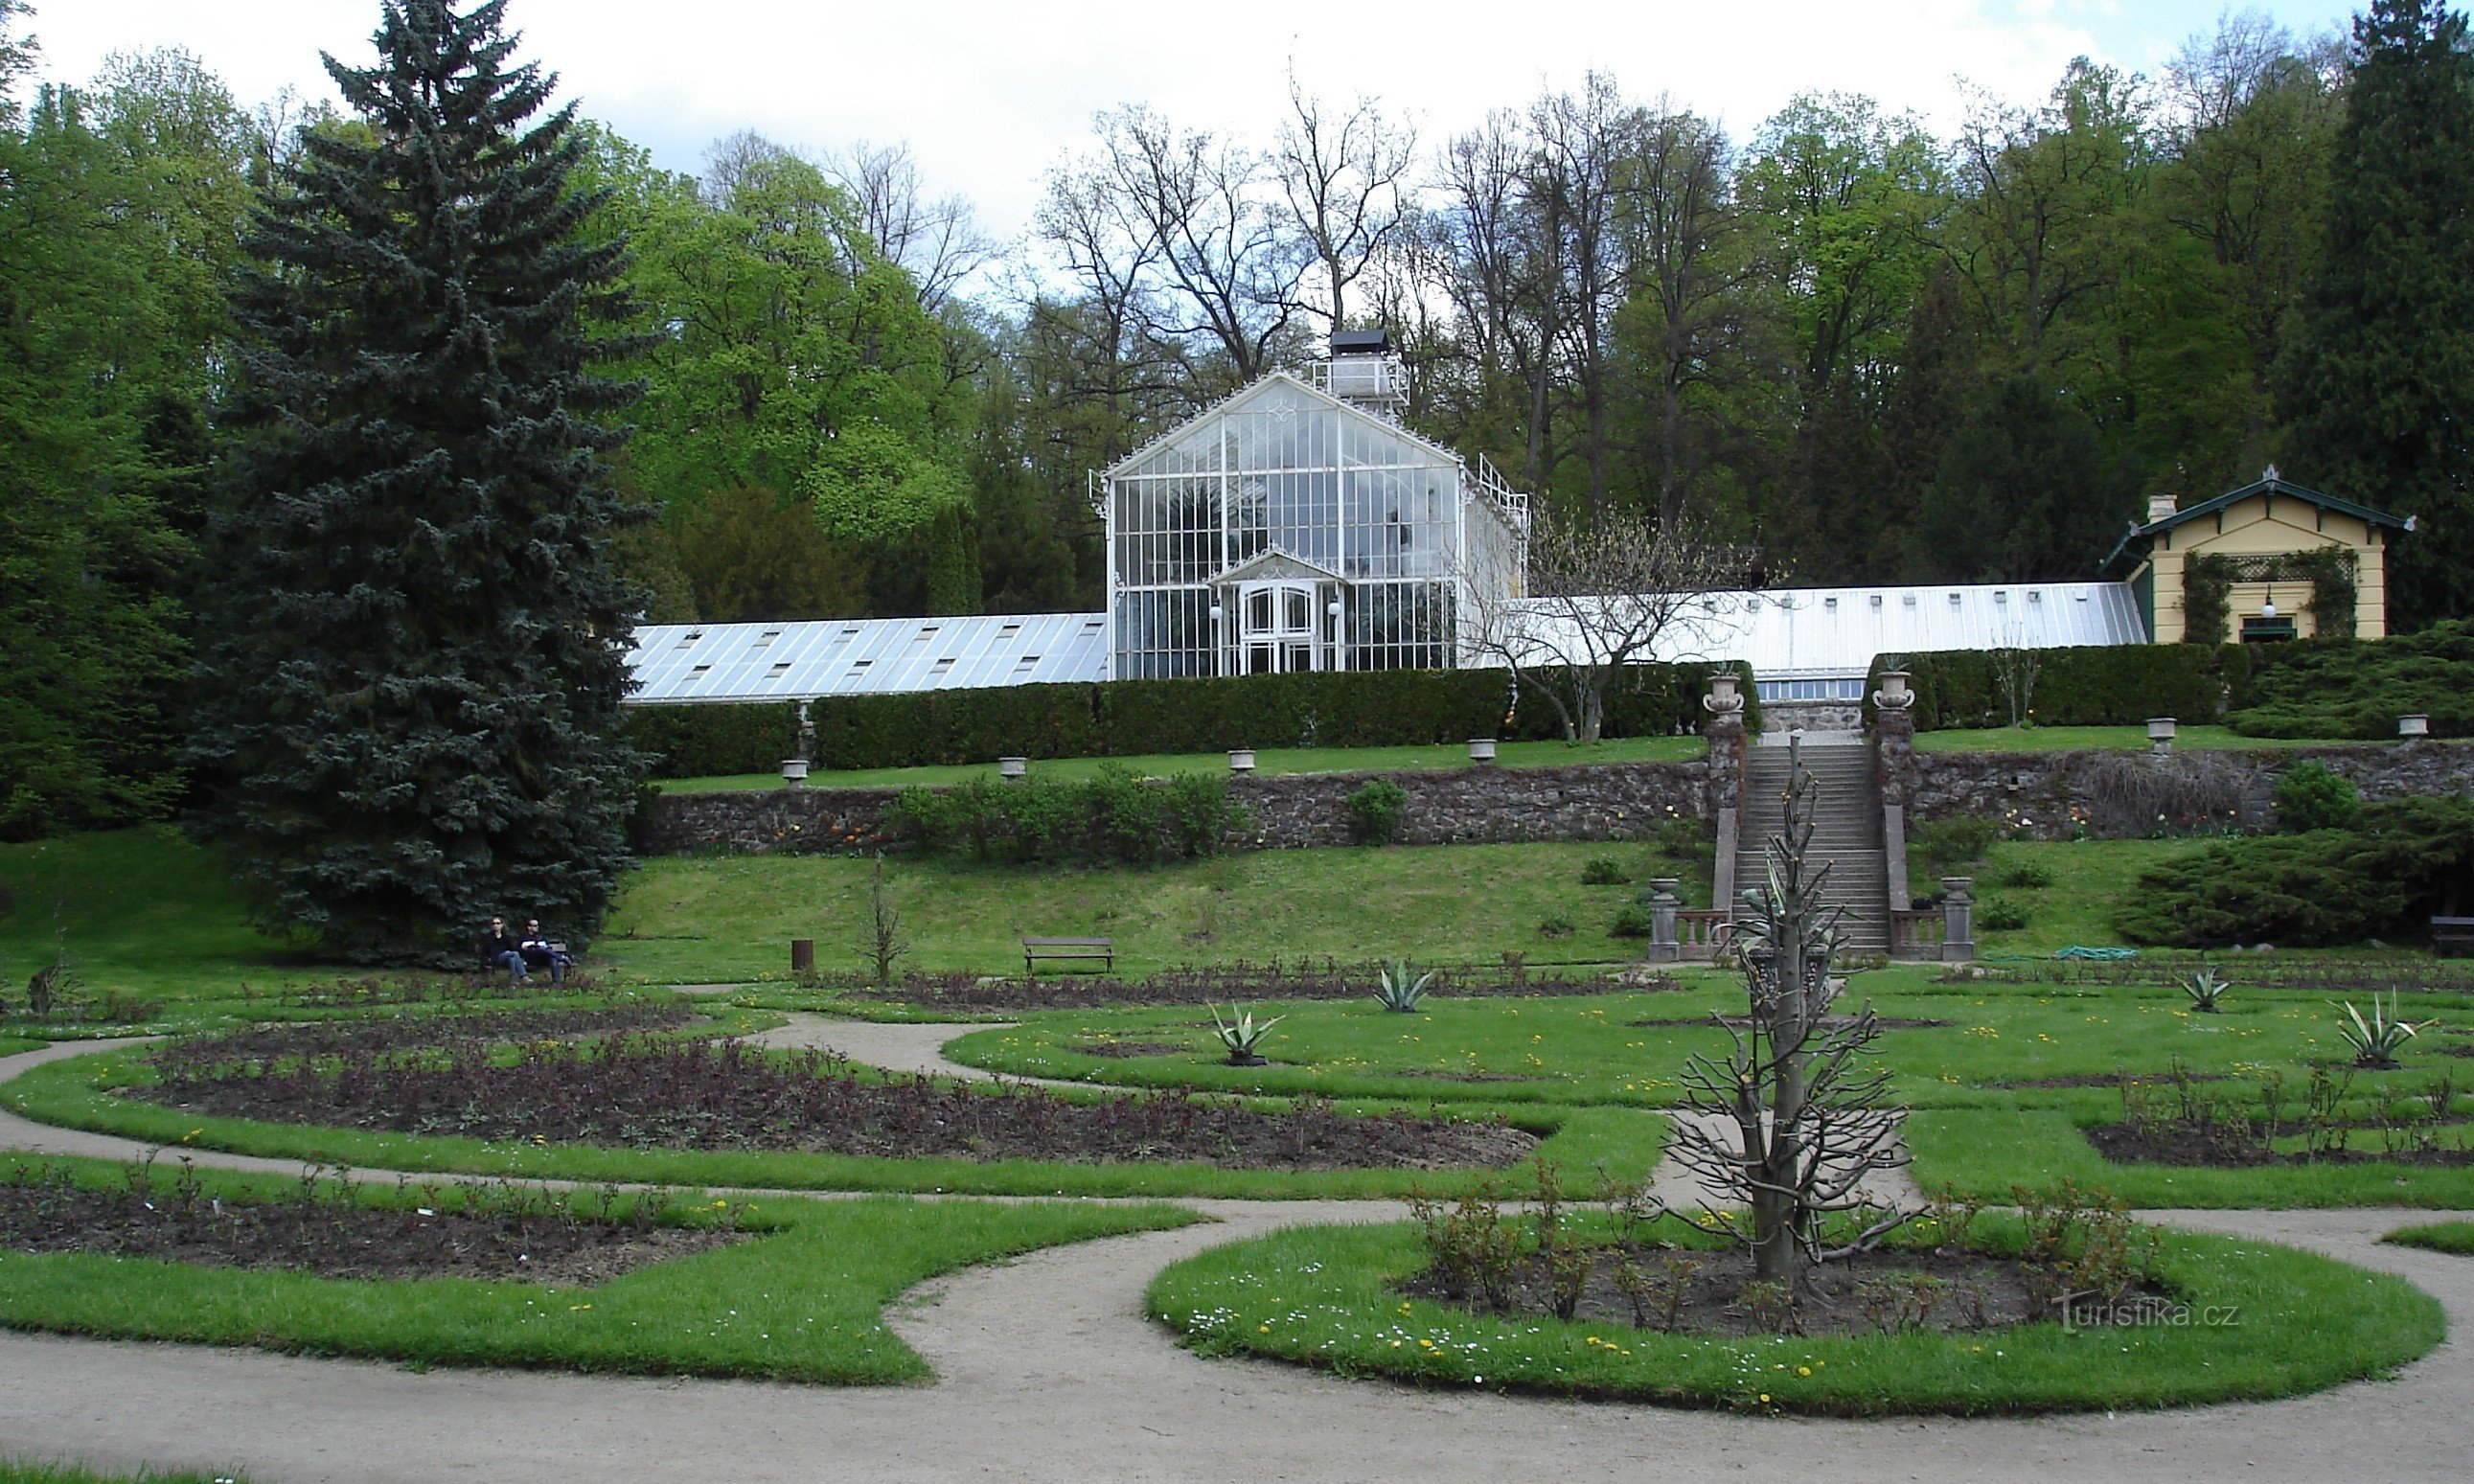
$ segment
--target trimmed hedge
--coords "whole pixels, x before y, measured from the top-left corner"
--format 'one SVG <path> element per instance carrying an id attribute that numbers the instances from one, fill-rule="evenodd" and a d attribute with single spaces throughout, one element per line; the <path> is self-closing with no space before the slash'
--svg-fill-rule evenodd
<path id="1" fill-rule="evenodd" d="M 2226 646 L 2167 645 L 2056 648 L 2034 651 L 2036 669 L 2029 703 L 2035 724 L 2051 726 L 2129 725 L 2162 715 L 2195 723 L 2214 723 L 2222 712 L 2228 682 Z M 1984 651 L 1944 651 L 1901 656 L 1916 695 L 1914 714 L 1917 730 L 1994 728 L 2011 725 L 2011 712 L 1995 655 Z M 1870 697 L 1892 656 L 1877 657 L 1867 688 L 1866 715 L 1874 710 Z"/>
<path id="2" fill-rule="evenodd" d="M 652 776 L 659 778 L 690 778 L 776 771 L 783 760 L 795 754 L 797 746 L 797 706 L 791 703 L 754 703 L 728 705 L 674 705 L 629 707 L 623 715 L 627 739 L 640 749 L 655 755 Z"/>
<path id="3" fill-rule="evenodd" d="M 1508 719 L 1509 675 L 1496 669 L 1341 672 L 979 688 L 928 693 L 824 697 L 809 703 L 818 770 L 979 764 L 1006 755 L 1036 759 L 1207 753 L 1241 747 L 1400 745 L 1455 742 L 1489 735 L 1505 741 L 1552 740 L 1563 735 L 1554 708 L 1531 684 Z M 796 748 L 794 704 L 634 707 L 629 731 L 639 746 L 663 755 L 654 775 L 672 778 L 771 771 Z M 1637 666 L 1608 698 L 1605 731 L 1609 737 L 1661 735 L 1704 721 L 1699 703 L 1712 670 L 1731 667 L 1744 679 L 1748 727 L 1759 724 L 1748 669 L 1742 665 Z"/>
<path id="4" fill-rule="evenodd" d="M 2474 737 L 2474 620 L 2460 620 L 2384 640 L 2318 639 L 2257 647 L 2236 684 L 2228 724 L 2246 736 L 2393 739 L 2400 716 L 2416 713 L 2430 716 L 2432 736 Z"/>

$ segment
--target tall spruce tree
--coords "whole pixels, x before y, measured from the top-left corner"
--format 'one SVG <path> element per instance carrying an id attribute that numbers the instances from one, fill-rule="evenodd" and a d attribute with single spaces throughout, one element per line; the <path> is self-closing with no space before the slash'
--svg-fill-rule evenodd
<path id="1" fill-rule="evenodd" d="M 268 921 L 311 932 L 340 955 L 388 962 L 460 954 L 491 913 L 538 917 L 574 938 L 594 931 L 627 859 L 626 825 L 644 765 L 618 728 L 634 594 L 605 560 L 607 533 L 631 513 L 611 491 L 600 457 L 618 437 L 594 422 L 634 395 L 590 369 L 611 347 L 588 324 L 614 313 L 621 247 L 583 245 L 576 231 L 596 201 L 569 187 L 579 152 L 570 107 L 524 130 L 554 85 L 533 63 L 512 64 L 502 1 L 385 0 L 371 69 L 324 62 L 366 128 L 317 131 L 257 217 L 234 310 L 246 332 L 230 417 L 245 434 L 212 534 L 218 578 L 202 646 L 198 758 L 220 783 L 207 823 L 263 896 Z"/>
<path id="2" fill-rule="evenodd" d="M 2474 69 L 2464 15 L 2425 0 L 2377 0 L 2354 24 L 2355 54 L 2346 118 L 2336 143 L 2325 251 L 2280 388 L 2290 425 L 2286 468 L 2307 483 L 2419 520 L 2417 531 L 2398 541 L 2387 569 L 2390 613 L 2406 627 L 2474 613 Z"/>

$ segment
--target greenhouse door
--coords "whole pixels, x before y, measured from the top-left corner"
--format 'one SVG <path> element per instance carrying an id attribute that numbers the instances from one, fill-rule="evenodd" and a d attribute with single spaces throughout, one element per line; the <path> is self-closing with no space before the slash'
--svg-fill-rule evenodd
<path id="1" fill-rule="evenodd" d="M 1251 585 L 1244 592 L 1240 606 L 1240 653 L 1246 673 L 1298 672 L 1323 669 L 1323 646 L 1317 642 L 1315 619 L 1318 609 L 1316 587 L 1311 584 L 1280 583 Z"/>

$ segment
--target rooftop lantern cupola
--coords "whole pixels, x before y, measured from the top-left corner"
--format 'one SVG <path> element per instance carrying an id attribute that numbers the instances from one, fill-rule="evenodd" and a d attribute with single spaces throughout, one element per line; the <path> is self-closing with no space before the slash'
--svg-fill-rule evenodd
<path id="1" fill-rule="evenodd" d="M 1394 353 L 1387 329 L 1348 330 L 1335 330 L 1329 338 L 1328 390 L 1333 396 L 1378 412 L 1396 413 L 1407 401 L 1399 358 Z"/>

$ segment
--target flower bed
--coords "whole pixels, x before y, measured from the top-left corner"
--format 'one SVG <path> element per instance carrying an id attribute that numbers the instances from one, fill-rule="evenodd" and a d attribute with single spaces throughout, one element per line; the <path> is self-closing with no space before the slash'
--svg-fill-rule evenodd
<path id="1" fill-rule="evenodd" d="M 186 1163 L 174 1172 L 132 1164 L 116 1188 L 79 1181 L 67 1166 L 20 1164 L 0 1184 L 0 1247 L 35 1253 L 78 1253 L 150 1258 L 202 1266 L 293 1271 L 332 1278 L 478 1277 L 547 1283 L 594 1283 L 649 1263 L 709 1251 L 743 1239 L 736 1229 L 679 1227 L 685 1211 L 665 1198 L 620 1202 L 606 1192 L 597 1214 L 587 1214 L 538 1187 L 500 1182 L 426 1187 L 418 1205 L 363 1204 L 349 1181 L 305 1178 L 278 1201 L 229 1201 L 209 1193 Z"/>
<path id="2" fill-rule="evenodd" d="M 201 1058 L 176 1046 L 157 1056 L 157 1082 L 130 1094 L 209 1116 L 508 1140 L 702 1150 L 802 1150 L 872 1156 L 1104 1161 L 1200 1160 L 1226 1167 L 1279 1170 L 1434 1169 L 1515 1164 L 1535 1146 L 1530 1136 L 1499 1124 L 1344 1114 L 1314 1101 L 1273 1111 L 1176 1093 L 1084 1100 L 1027 1087 L 985 1090 L 924 1079 L 879 1079 L 824 1051 L 769 1055 L 736 1043 L 677 1042 L 631 1034 L 581 1044 L 535 1041 L 509 1048 L 466 1042 L 415 1058 L 362 1049 L 311 1058 Z"/>
<path id="3" fill-rule="evenodd" d="M 1170 970 L 1137 979 L 1090 976 L 1030 978 L 912 974 L 881 988 L 860 975 L 819 976 L 803 983 L 799 1008 L 814 1002 L 819 990 L 835 999 L 906 1005 L 958 1013 L 1281 1001 L 1347 1001 L 1371 994 L 1380 965 L 1343 964 L 1328 960 L 1319 964 L 1249 964 Z M 1438 966 L 1428 991 L 1440 998 L 1474 998 L 1603 995 L 1674 988 L 1677 982 L 1665 977 L 1628 983 L 1604 973 L 1568 977 L 1486 966 Z M 765 1004 L 782 996 L 759 994 L 747 1003 Z"/>

